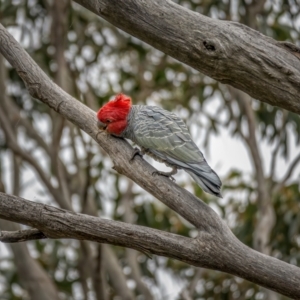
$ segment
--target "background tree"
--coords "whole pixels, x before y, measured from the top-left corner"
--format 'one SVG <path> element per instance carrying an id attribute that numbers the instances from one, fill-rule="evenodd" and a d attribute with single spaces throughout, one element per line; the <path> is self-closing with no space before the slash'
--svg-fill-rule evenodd
<path id="1" fill-rule="evenodd" d="M 67 92 L 95 110 L 116 93 L 122 91 L 131 95 L 135 102 L 159 105 L 174 111 L 186 120 L 197 143 L 206 149 L 206 155 L 211 152 L 211 162 L 218 162 L 224 185 L 224 200 L 217 199 L 205 194 L 182 173 L 177 178 L 177 183 L 191 190 L 219 213 L 242 242 L 264 253 L 299 266 L 299 167 L 299 117 L 292 113 L 252 99 L 244 93 L 205 76 L 117 29 L 76 4 L 66 1 L 1 1 L 1 21 L 49 76 Z M 1 90 L 7 92 L 0 95 L 1 155 L 1 190 L 30 199 L 38 198 L 46 203 L 92 215 L 98 215 L 189 236 L 196 235 L 195 228 L 133 183 L 111 169 L 111 161 L 87 135 L 44 105 L 30 97 L 23 83 L 8 63 L 1 59 Z M 49 299 L 62 298 L 89 299 L 112 299 L 118 296 L 125 299 L 145 298 L 150 299 L 198 298 L 209 299 L 279 299 L 284 297 L 265 290 L 249 282 L 226 274 L 204 269 L 197 269 L 181 262 L 161 257 L 150 257 L 134 250 L 73 240 L 39 240 L 5 247 L 1 244 L 0 288 L 5 299 L 45 299 L 46 295 L 52 295 Z M 298 41 L 299 4 L 292 2 L 277 3 L 267 2 L 215 2 L 181 1 L 180 4 L 213 18 L 238 21 L 278 40 Z M 226 135 L 232 137 L 240 149 L 242 144 L 247 150 L 253 167 L 248 169 L 224 158 L 224 152 L 215 151 L 216 137 L 226 143 Z M 1 219 L 1 229 L 16 230 L 15 225 Z"/>

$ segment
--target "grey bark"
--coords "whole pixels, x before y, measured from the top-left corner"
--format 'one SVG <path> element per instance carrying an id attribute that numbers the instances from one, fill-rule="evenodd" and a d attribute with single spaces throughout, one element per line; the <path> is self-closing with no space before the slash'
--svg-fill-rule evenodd
<path id="1" fill-rule="evenodd" d="M 212 19 L 187 9 L 169 0 L 73 0 L 119 28 L 206 75 L 211 77 L 222 83 L 229 84 L 245 92 L 256 99 L 300 114 L 300 49 L 291 43 L 279 42 L 256 31 L 242 24 L 235 22 Z"/>
<path id="2" fill-rule="evenodd" d="M 72 238 L 88 240 L 128 247 L 144 252 L 174 258 L 196 266 L 218 270 L 238 276 L 293 298 L 300 298 L 300 269 L 294 266 L 252 250 L 237 240 L 228 227 L 209 206 L 165 177 L 152 176 L 154 168 L 138 156 L 130 163 L 132 148 L 126 141 L 112 137 L 103 132 L 98 132 L 95 113 L 78 101 L 74 99 L 51 81 L 7 31 L 0 24 L 0 51 L 17 71 L 25 83 L 31 95 L 40 100 L 82 129 L 101 145 L 104 150 L 110 155 L 116 170 L 130 178 L 143 188 L 194 225 L 199 231 L 198 237 L 194 239 L 139 226 L 78 214 L 49 206 L 31 202 L 17 197 L 0 193 L 0 218 L 26 224 L 40 230 L 50 238 Z"/>
<path id="3" fill-rule="evenodd" d="M 132 248 L 142 252 L 165 256 L 183 261 L 192 265 L 226 272 L 243 278 L 293 298 L 300 298 L 300 268 L 294 266 L 255 251 L 249 248 L 236 239 L 227 226 L 214 214 L 214 219 L 219 219 L 219 226 L 208 230 L 199 230 L 198 238 L 190 238 L 145 227 L 80 214 L 42 204 L 29 201 L 18 197 L 0 193 L 0 218 L 28 225 L 37 228 L 49 238 L 72 238 L 80 240 L 87 240 Z M 192 196 L 188 197 L 182 199 L 182 205 L 189 207 L 190 201 L 196 212 L 200 209 L 193 205 Z M 201 223 L 207 222 L 200 213 Z M 206 217 L 209 221 L 210 216 L 206 212 Z"/>
<path id="4" fill-rule="evenodd" d="M 54 82 L 66 91 L 70 90 L 70 85 L 69 78 L 71 77 L 68 71 L 68 68 L 64 53 L 67 48 L 68 17 L 68 13 L 70 10 L 70 0 L 53 0 L 49 9 L 52 21 L 51 28 L 51 42 L 55 49 L 54 60 L 57 65 L 57 70 L 54 77 Z M 52 111 L 52 133 L 51 158 L 52 166 L 54 173 L 58 180 L 59 188 L 62 195 L 69 204 L 71 203 L 71 196 L 67 184 L 66 173 L 65 173 L 59 158 L 60 142 L 65 124 L 65 120 L 63 117 L 56 115 Z"/>

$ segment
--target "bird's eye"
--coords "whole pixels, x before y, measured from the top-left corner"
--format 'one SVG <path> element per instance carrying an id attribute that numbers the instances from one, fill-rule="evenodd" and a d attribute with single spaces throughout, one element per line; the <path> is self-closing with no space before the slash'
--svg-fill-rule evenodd
<path id="1" fill-rule="evenodd" d="M 111 121 L 112 120 L 108 119 L 107 118 L 106 123 L 110 123 Z"/>

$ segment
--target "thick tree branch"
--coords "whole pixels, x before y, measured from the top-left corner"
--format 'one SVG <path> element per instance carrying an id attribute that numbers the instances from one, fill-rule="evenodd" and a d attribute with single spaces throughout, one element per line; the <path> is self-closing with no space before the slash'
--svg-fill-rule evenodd
<path id="1" fill-rule="evenodd" d="M 210 232 L 217 230 L 228 232 L 228 228 L 211 208 L 206 205 L 193 195 L 180 187 L 164 176 L 152 176 L 154 168 L 140 157 L 135 158 L 133 162 L 129 162 L 133 150 L 129 143 L 122 139 L 115 138 L 103 132 L 99 132 L 96 123 L 96 113 L 72 97 L 51 81 L 26 52 L 7 31 L 1 24 L 0 27 L 0 51 L 17 71 L 20 76 L 23 80 L 30 94 L 43 102 L 83 130 L 99 143 L 104 150 L 109 154 L 114 164 L 115 170 L 133 180 L 143 188 L 179 214 L 198 228 Z"/>
<path id="2" fill-rule="evenodd" d="M 272 105 L 281 107 L 300 114 L 300 61 L 299 56 L 300 50 L 295 45 L 288 43 L 280 43 L 244 25 L 235 22 L 212 19 L 182 7 L 170 0 L 73 0 L 119 28 L 186 64 L 207 75 L 223 83 L 229 84 L 247 93 L 254 98 Z"/>
<path id="3" fill-rule="evenodd" d="M 300 268 L 294 266 L 252 250 L 241 243 L 232 235 L 223 237 L 216 232 L 212 235 L 201 231 L 197 238 L 190 238 L 145 227 L 89 216 L 68 211 L 39 203 L 32 202 L 18 197 L 0 193 L 0 218 L 5 219 L 35 227 L 45 234 L 48 238 L 72 238 L 80 240 L 87 240 L 132 248 L 140 251 L 169 257 L 180 260 L 195 266 L 208 268 L 226 272 L 246 279 L 293 298 L 300 298 Z"/>
<path id="4" fill-rule="evenodd" d="M 58 208 L 29 201 L 19 197 L 0 193 L 0 218 L 28 225 L 37 228 L 49 238 L 74 238 L 80 240 L 88 240 L 133 248 L 143 252 L 167 254 L 170 250 L 179 257 L 183 255 L 188 259 L 188 257 L 185 253 L 188 248 L 193 248 L 195 243 L 191 243 L 192 239 L 150 228 L 94 217 L 76 213 Z M 14 207 L 13 211 L 10 207 Z"/>
<path id="5" fill-rule="evenodd" d="M 95 113 L 78 101 L 74 99 L 51 81 L 5 29 L 0 24 L 0 51 L 17 71 L 25 83 L 31 95 L 39 99 L 86 132 L 103 147 L 112 159 L 116 170 L 130 178 L 150 193 L 194 225 L 200 230 L 197 238 L 193 239 L 144 227 L 86 216 L 45 205 L 24 200 L 17 197 L 0 194 L 0 218 L 22 223 L 38 229 L 47 236 L 53 238 L 73 238 L 81 240 L 88 240 L 128 247 L 141 251 L 169 257 L 183 261 L 196 266 L 218 270 L 238 276 L 293 298 L 300 298 L 300 269 L 271 257 L 259 253 L 247 247 L 237 240 L 228 227 L 209 206 L 165 177 L 152 176 L 154 168 L 138 156 L 133 162 L 129 162 L 132 152 L 132 148 L 126 141 L 112 137 L 103 132 L 98 132 Z"/>

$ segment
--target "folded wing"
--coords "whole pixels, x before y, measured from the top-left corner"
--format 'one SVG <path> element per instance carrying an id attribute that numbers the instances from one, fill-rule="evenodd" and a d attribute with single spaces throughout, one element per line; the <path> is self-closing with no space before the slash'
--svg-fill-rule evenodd
<path id="1" fill-rule="evenodd" d="M 139 112 L 135 119 L 133 131 L 134 133 L 134 141 L 139 145 L 149 150 L 155 156 L 168 163 L 183 169 L 188 172 L 204 191 L 221 197 L 220 191 L 221 185 L 221 181 L 215 172 L 210 168 L 201 152 L 193 141 L 184 122 L 175 114 L 157 107 L 151 106 L 144 106 Z"/>

